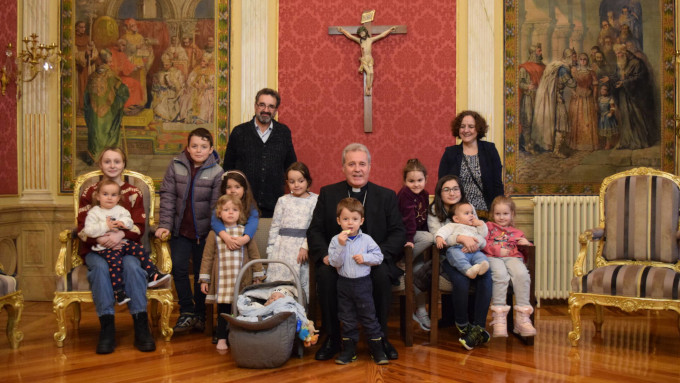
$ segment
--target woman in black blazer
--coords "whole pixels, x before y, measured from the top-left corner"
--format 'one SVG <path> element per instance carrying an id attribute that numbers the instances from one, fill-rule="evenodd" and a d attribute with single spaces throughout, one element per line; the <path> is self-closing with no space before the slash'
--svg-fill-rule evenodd
<path id="1" fill-rule="evenodd" d="M 482 216 L 487 212 L 494 198 L 505 193 L 502 177 L 502 166 L 499 154 L 493 143 L 480 140 L 487 134 L 488 126 L 484 118 L 477 112 L 467 110 L 458 114 L 451 124 L 452 136 L 461 139 L 461 143 L 446 148 L 439 165 L 438 177 L 440 178 L 446 175 L 455 175 L 461 179 L 462 186 L 469 201 Z"/>

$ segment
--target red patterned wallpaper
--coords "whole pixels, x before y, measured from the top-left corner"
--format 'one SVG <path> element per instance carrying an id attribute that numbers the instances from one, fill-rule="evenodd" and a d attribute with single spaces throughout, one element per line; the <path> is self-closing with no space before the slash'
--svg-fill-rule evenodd
<path id="1" fill-rule="evenodd" d="M 278 119 L 291 128 L 298 158 L 309 166 L 314 182 L 312 189 L 317 192 L 321 186 L 341 180 L 341 151 L 350 142 L 363 142 L 372 153 L 371 181 L 398 191 L 402 184 L 402 170 L 408 158 L 418 157 L 429 170 L 427 189 L 432 194 L 436 182 L 438 165 L 445 147 L 454 144 L 449 125 L 455 114 L 455 53 L 455 0 L 374 0 L 369 4 L 362 0 L 329 1 L 325 0 L 288 0 L 279 2 L 279 89 L 282 99 Z M 373 25 L 407 25 L 407 35 L 392 35 L 374 43 L 372 51 L 375 62 L 375 75 L 373 99 L 373 133 L 363 133 L 363 116 L 362 77 L 358 72 L 360 52 L 358 44 L 341 35 L 328 35 L 328 26 L 359 25 L 361 13 L 368 5 L 377 11 Z"/>
<path id="2" fill-rule="evenodd" d="M 16 92 L 16 87 L 12 80 L 7 88 L 5 96 L 0 95 L 0 141 L 2 145 L 0 152 L 0 190 L 0 195 L 14 195 L 18 194 L 17 158 L 17 143 L 16 128 L 17 122 L 16 115 L 17 111 Z M 17 36 L 17 1 L 4 1 L 2 5 L 3 10 L 0 14 L 0 67 L 4 65 L 6 57 L 5 52 L 7 43 L 11 42 L 14 47 Z M 15 55 L 16 49 L 12 48 Z"/>

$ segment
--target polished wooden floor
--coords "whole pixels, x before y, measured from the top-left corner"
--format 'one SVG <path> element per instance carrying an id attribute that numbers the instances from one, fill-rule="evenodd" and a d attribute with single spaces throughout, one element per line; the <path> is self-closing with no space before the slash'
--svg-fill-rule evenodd
<path id="1" fill-rule="evenodd" d="M 236 368 L 229 352 L 219 354 L 209 338 L 201 334 L 188 334 L 174 337 L 171 342 L 158 341 L 156 352 L 140 353 L 133 346 L 132 318 L 121 308 L 116 317 L 118 347 L 112 355 L 98 355 L 94 353 L 99 327 L 92 305 L 84 305 L 81 327 L 77 332 L 70 326 L 64 349 L 55 347 L 52 336 L 57 326 L 50 302 L 26 302 L 20 326 L 26 336 L 18 350 L 11 350 L 3 333 L 0 339 L 0 382 L 182 382 L 186 381 L 207 382 L 344 382 L 454 382 L 586 382 L 609 381 L 680 382 L 680 338 L 677 315 L 671 312 L 626 314 L 618 311 L 606 310 L 602 334 L 596 334 L 592 322 L 594 311 L 589 307 L 584 309 L 584 329 L 579 347 L 573 349 L 566 338 L 571 326 L 565 305 L 545 306 L 537 311 L 536 324 L 538 331 L 534 346 L 526 346 L 514 337 L 494 339 L 487 345 L 468 352 L 460 346 L 452 328 L 441 331 L 439 347 L 429 347 L 427 333 L 417 328 L 414 347 L 408 349 L 398 338 L 398 317 L 391 321 L 392 339 L 401 357 L 382 368 L 370 362 L 365 345 L 359 347 L 359 361 L 345 366 L 335 365 L 332 361 L 318 362 L 313 359 L 314 348 L 308 349 L 303 359 L 292 358 L 283 367 L 273 370 L 253 370 Z M 7 316 L 4 311 L 0 316 L 0 328 L 5 329 Z"/>

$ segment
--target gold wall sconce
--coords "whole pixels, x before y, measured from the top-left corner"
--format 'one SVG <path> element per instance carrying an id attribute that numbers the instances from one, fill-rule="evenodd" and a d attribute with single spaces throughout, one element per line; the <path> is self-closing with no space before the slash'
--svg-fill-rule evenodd
<path id="1" fill-rule="evenodd" d="M 62 58 L 62 54 L 55 43 L 47 45 L 38 42 L 38 35 L 34 33 L 23 39 L 23 50 L 17 50 L 17 54 L 15 62 L 16 68 L 15 81 L 17 85 L 17 98 L 21 98 L 21 91 L 19 86 L 21 82 L 32 82 L 40 72 L 49 73 L 59 64 Z M 5 63 L 1 69 L 0 81 L 2 96 L 6 94 L 6 86 L 12 77 L 12 62 L 11 57 L 13 56 L 12 45 L 8 44 L 5 54 Z"/>

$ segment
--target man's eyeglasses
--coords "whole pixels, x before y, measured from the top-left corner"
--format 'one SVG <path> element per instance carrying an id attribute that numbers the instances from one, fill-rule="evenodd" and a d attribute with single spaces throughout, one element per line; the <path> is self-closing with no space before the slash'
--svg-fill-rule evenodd
<path id="1" fill-rule="evenodd" d="M 263 109 L 268 109 L 272 110 L 277 109 L 277 106 L 271 104 L 259 103 L 257 104 L 256 104 L 258 108 Z"/>
<path id="2" fill-rule="evenodd" d="M 458 187 L 449 188 L 447 187 L 442 189 L 443 193 L 448 194 L 452 193 L 453 192 L 455 193 L 460 192 L 460 188 Z"/>

